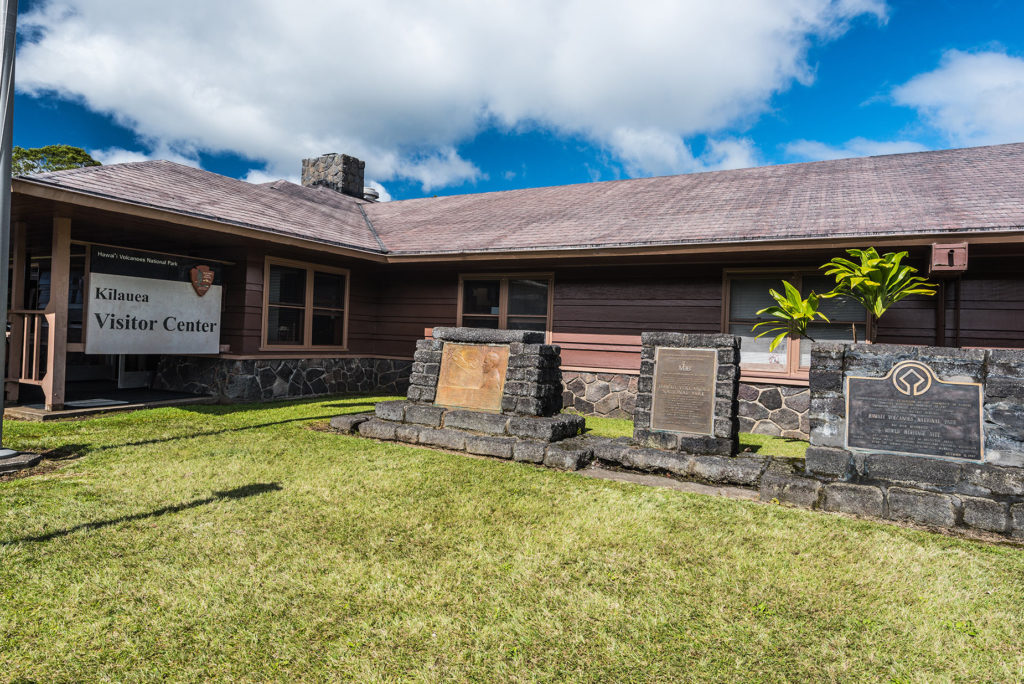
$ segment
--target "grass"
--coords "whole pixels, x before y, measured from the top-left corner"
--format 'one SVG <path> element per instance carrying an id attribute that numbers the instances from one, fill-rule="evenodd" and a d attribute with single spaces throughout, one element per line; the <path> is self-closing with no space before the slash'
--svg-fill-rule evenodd
<path id="1" fill-rule="evenodd" d="M 748 451 L 766 455 L 803 458 L 808 445 L 805 441 L 794 439 L 747 433 L 739 433 L 739 451 Z M 587 416 L 586 421 L 588 432 L 596 436 L 609 437 L 614 438 L 632 436 L 633 432 L 633 424 L 631 420 Z"/>
<path id="2" fill-rule="evenodd" d="M 803 458 L 809 445 L 806 441 L 795 439 L 748 433 L 739 433 L 739 451 L 748 451 L 765 455 Z"/>
<path id="3" fill-rule="evenodd" d="M 168 408 L 59 424 L 7 423 L 6 443 L 17 448 L 56 450 L 41 474 L 0 482 L 0 681 L 414 680 L 423 681 L 1021 681 L 1024 670 L 1024 551 L 836 516 L 595 479 L 526 465 L 371 441 L 307 429 L 339 412 L 366 410 L 371 398 L 251 406 Z"/>

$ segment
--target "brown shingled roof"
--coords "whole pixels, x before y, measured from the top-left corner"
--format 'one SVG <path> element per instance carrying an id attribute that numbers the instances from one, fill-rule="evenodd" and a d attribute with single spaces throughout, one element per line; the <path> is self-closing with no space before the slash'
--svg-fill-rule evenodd
<path id="1" fill-rule="evenodd" d="M 381 247 L 360 210 L 365 201 L 347 196 L 325 188 L 309 188 L 282 181 L 257 185 L 168 161 L 146 161 L 75 169 L 34 175 L 23 179 L 32 182 L 246 227 L 365 251 L 380 252 Z"/>
<path id="2" fill-rule="evenodd" d="M 367 205 L 366 211 L 384 243 L 393 253 L 494 251 L 710 243 L 919 234 L 1021 228 L 1024 224 L 1024 144 L 1006 145 L 794 164 L 694 174 L 402 201 Z"/>
<path id="3" fill-rule="evenodd" d="M 1019 230 L 1024 226 L 1024 143 L 766 167 L 370 204 L 323 188 L 304 188 L 285 181 L 256 185 L 165 161 L 131 163 L 40 174 L 28 181 L 334 245 L 402 255 L 730 243 L 823 238 L 928 235 L 956 232 Z"/>

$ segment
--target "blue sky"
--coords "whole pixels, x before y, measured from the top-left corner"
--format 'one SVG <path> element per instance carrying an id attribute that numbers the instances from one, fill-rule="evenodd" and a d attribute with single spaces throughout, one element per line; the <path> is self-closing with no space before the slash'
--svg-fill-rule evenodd
<path id="1" fill-rule="evenodd" d="M 367 160 L 367 175 L 394 199 L 528 187 L 1024 140 L 1024 2 L 797 0 L 646 3 L 565 0 L 556 13 L 539 0 L 466 5 L 456 2 L 298 3 L 284 10 L 270 1 L 149 3 L 141 0 L 21 0 L 14 143 L 27 148 L 59 142 L 84 147 L 106 162 L 163 157 L 252 181 L 297 176 L 300 158 L 324 152 L 349 152 Z"/>

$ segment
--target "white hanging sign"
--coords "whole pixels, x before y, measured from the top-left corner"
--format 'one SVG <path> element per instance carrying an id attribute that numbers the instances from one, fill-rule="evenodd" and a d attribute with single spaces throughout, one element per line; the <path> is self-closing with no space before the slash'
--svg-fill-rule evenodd
<path id="1" fill-rule="evenodd" d="M 220 264 L 150 252 L 110 247 L 91 246 L 89 284 L 86 299 L 85 354 L 217 354 L 220 346 L 222 290 L 222 269 Z"/>

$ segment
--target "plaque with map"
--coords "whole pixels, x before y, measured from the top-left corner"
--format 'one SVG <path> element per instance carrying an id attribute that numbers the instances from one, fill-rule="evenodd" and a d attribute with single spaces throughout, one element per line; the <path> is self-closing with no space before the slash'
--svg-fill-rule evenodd
<path id="1" fill-rule="evenodd" d="M 982 427 L 982 384 L 940 381 L 926 363 L 906 360 L 895 365 L 884 378 L 875 378 L 852 376 L 847 377 L 847 447 L 880 452 L 962 459 L 978 461 L 983 460 Z"/>
<path id="2" fill-rule="evenodd" d="M 651 429 L 657 430 L 707 435 L 713 434 L 715 387 L 717 371 L 717 352 L 713 349 L 695 349 L 664 347 L 656 347 L 652 394 Z"/>
<path id="3" fill-rule="evenodd" d="M 482 411 L 497 412 L 501 410 L 501 404 L 509 358 L 510 346 L 445 342 L 442 352 L 442 357 L 435 401 L 436 405 Z"/>

